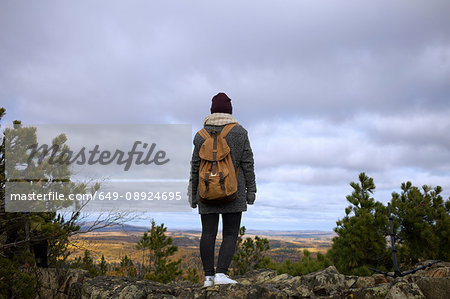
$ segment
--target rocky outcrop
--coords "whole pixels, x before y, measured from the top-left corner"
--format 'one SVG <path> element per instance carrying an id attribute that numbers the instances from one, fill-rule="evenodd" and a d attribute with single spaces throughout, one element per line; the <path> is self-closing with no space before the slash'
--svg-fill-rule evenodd
<path id="1" fill-rule="evenodd" d="M 72 298 L 118 298 L 122 299 L 137 298 L 236 298 L 242 299 L 247 298 L 389 298 L 393 299 L 402 298 L 447 298 L 450 293 L 450 263 L 442 262 L 413 274 L 395 279 L 378 274 L 368 277 L 359 277 L 340 274 L 333 266 L 317 272 L 301 276 L 291 276 L 287 274 L 278 275 L 272 270 L 258 270 L 236 278 L 239 283 L 235 285 L 224 285 L 207 288 L 202 288 L 202 285 L 188 282 L 175 282 L 167 284 L 163 284 L 146 280 L 107 276 L 89 277 L 87 272 L 82 270 L 40 269 L 38 277 L 39 287 L 39 298 L 59 298 L 63 299 Z"/>

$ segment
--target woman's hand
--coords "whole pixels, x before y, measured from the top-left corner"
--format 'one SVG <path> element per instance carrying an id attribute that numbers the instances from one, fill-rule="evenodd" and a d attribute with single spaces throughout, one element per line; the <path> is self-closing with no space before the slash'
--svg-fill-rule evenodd
<path id="1" fill-rule="evenodd" d="M 248 192 L 247 190 L 246 194 L 246 198 L 247 204 L 252 205 L 253 205 L 254 202 L 256 198 L 256 193 L 254 192 Z"/>

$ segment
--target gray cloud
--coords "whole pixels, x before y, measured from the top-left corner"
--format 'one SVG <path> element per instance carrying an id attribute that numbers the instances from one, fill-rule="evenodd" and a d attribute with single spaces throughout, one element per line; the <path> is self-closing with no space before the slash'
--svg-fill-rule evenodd
<path id="1" fill-rule="evenodd" d="M 10 0 L 0 2 L 0 105 L 8 109 L 4 123 L 18 118 L 27 123 L 192 123 L 194 130 L 199 129 L 205 116 L 209 113 L 210 98 L 219 91 L 225 91 L 233 100 L 234 114 L 249 131 L 257 162 L 257 176 L 263 184 L 271 181 L 296 183 L 301 187 L 343 186 L 356 179 L 359 171 L 372 173 L 384 189 L 396 188 L 406 175 L 421 182 L 429 180 L 449 187 L 450 167 L 449 113 L 450 79 L 450 2 L 446 0 L 426 1 L 329 1 L 324 2 L 288 1 L 281 3 L 271 1 L 229 2 L 190 1 L 176 4 L 165 1 L 137 1 L 125 4 L 119 1 L 77 2 L 42 1 L 24 2 Z M 316 198 L 311 193 L 304 198 Z"/>
<path id="2" fill-rule="evenodd" d="M 159 121 L 161 112 L 173 114 L 174 118 L 193 122 L 207 112 L 208 102 L 214 92 L 223 88 L 235 96 L 236 107 L 245 115 L 254 110 L 259 116 L 294 114 L 337 115 L 344 117 L 362 110 L 370 109 L 377 113 L 395 113 L 396 109 L 417 108 L 437 109 L 446 104 L 449 88 L 445 80 L 449 72 L 450 25 L 445 13 L 450 5 L 445 1 L 437 1 L 432 4 L 417 1 L 393 4 L 389 2 L 340 4 L 316 5 L 291 1 L 283 5 L 260 1 L 244 6 L 237 2 L 211 6 L 206 1 L 178 4 L 137 2 L 126 7 L 115 1 L 101 4 L 43 2 L 26 5 L 9 1 L 3 3 L 0 34 L 3 42 L 2 62 L 5 71 L 1 77 L 5 83 L 4 97 L 53 105 L 52 114 L 33 106 L 33 118 L 46 115 L 46 119 L 67 119 L 67 110 L 85 113 L 70 118 L 70 122 L 87 121 L 93 118 L 109 121 L 113 118 L 149 120 L 142 111 L 154 111 L 152 118 Z M 20 110 L 27 116 L 27 107 Z"/>

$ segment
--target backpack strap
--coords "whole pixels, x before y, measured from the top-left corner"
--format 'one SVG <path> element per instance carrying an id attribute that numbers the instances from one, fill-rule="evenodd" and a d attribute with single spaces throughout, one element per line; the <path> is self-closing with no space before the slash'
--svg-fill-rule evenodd
<path id="1" fill-rule="evenodd" d="M 220 134 L 221 136 L 226 137 L 233 127 L 234 127 L 239 123 L 233 123 L 225 125 Z M 204 139 L 206 140 L 210 135 L 206 129 L 204 128 L 202 128 L 199 132 L 198 130 L 199 135 Z"/>
<path id="2" fill-rule="evenodd" d="M 235 127 L 238 123 L 233 123 L 229 124 L 225 125 L 225 126 L 222 130 L 220 134 L 222 137 L 226 137 L 231 130 L 231 129 Z"/>
<path id="3" fill-rule="evenodd" d="M 239 124 L 237 123 L 230 123 L 232 124 L 227 124 L 222 130 L 220 134 L 222 136 L 225 138 L 231 130 L 233 128 L 237 125 Z M 236 170 L 236 178 L 238 177 L 240 165 L 239 165 Z"/>
<path id="4" fill-rule="evenodd" d="M 205 140 L 210 137 L 210 135 L 206 130 L 204 127 L 203 129 L 202 129 L 199 131 L 198 132 L 201 137 Z"/>

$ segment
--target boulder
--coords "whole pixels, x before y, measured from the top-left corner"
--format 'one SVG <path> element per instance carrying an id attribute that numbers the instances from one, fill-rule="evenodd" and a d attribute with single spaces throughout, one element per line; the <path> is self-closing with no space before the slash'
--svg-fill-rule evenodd
<path id="1" fill-rule="evenodd" d="M 69 298 L 69 294 L 74 290 L 78 290 L 78 286 L 75 285 L 79 284 L 82 285 L 89 277 L 88 271 L 80 269 L 67 269 L 45 268 L 37 268 L 36 274 L 37 288 L 37 294 L 38 298 L 53 298 L 62 299 Z"/>
<path id="2" fill-rule="evenodd" d="M 438 278 L 430 277 L 425 277 L 421 278 L 416 282 L 419 287 L 426 298 L 441 299 L 445 299 L 450 297 L 450 276 L 445 277 L 436 277 Z"/>

